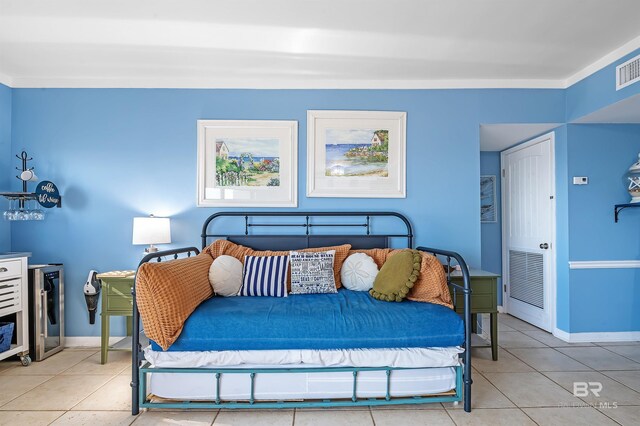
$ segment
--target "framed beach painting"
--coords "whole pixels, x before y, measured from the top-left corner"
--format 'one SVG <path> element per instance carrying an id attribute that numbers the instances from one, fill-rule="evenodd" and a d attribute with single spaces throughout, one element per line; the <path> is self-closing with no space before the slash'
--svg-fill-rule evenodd
<path id="1" fill-rule="evenodd" d="M 406 112 L 365 111 L 323 111 L 313 110 L 307 112 L 308 139 L 307 144 L 307 197 L 394 198 L 406 198 Z"/>
<path id="2" fill-rule="evenodd" d="M 198 120 L 197 197 L 197 207 L 297 207 L 297 121 L 235 120 Z"/>

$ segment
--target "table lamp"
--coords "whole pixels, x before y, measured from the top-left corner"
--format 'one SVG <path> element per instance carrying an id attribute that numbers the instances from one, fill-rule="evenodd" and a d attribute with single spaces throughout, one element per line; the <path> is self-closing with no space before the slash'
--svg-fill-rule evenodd
<path id="1" fill-rule="evenodd" d="M 145 248 L 145 253 L 147 254 L 157 252 L 158 248 L 153 245 L 156 244 L 164 244 L 171 243 L 170 220 L 169 218 L 162 218 L 151 215 L 148 217 L 134 217 L 133 222 L 133 235 L 132 244 L 136 245 L 149 244 L 149 247 Z"/>

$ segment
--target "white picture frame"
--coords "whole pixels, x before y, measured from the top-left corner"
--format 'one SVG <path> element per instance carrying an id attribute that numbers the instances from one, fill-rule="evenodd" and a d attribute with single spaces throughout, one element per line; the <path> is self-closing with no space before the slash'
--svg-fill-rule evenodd
<path id="1" fill-rule="evenodd" d="M 406 112 L 384 111 L 350 111 L 308 110 L 307 115 L 307 197 L 370 198 L 406 198 Z"/>
<path id="2" fill-rule="evenodd" d="M 297 207 L 297 193 L 298 171 L 297 163 L 298 127 L 297 121 L 255 120 L 197 120 L 198 143 L 197 148 L 197 207 Z"/>

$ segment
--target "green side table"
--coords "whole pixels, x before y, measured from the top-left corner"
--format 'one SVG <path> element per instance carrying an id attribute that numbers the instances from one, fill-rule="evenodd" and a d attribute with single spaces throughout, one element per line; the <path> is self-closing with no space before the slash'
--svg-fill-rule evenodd
<path id="1" fill-rule="evenodd" d="M 101 364 L 107 363 L 109 350 L 131 350 L 129 349 L 117 349 L 109 346 L 110 329 L 110 316 L 123 316 L 127 317 L 127 336 L 132 335 L 132 310 L 133 300 L 131 292 L 134 284 L 135 271 L 113 271 L 96 275 L 102 282 L 102 301 L 101 324 Z"/>
<path id="2" fill-rule="evenodd" d="M 492 355 L 494 361 L 498 361 L 498 351 L 497 302 L 497 281 L 500 275 L 485 271 L 472 269 L 469 270 L 471 283 L 471 300 L 472 328 L 475 333 L 476 318 L 476 314 L 486 313 L 490 314 L 490 332 Z M 456 294 L 456 311 L 461 315 L 464 311 L 464 306 L 463 293 L 459 291 Z M 451 281 L 459 285 L 463 286 L 463 279 L 460 271 L 455 271 L 451 273 Z M 451 293 L 453 298 L 453 290 L 450 288 Z"/>

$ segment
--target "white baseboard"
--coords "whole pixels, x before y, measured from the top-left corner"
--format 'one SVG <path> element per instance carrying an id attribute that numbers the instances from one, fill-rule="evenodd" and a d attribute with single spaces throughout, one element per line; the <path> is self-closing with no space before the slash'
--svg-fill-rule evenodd
<path id="1" fill-rule="evenodd" d="M 65 347 L 101 347 L 101 336 L 65 336 Z M 125 338 L 125 336 L 111 336 L 109 339 L 109 345 L 113 345 Z"/>
<path id="2" fill-rule="evenodd" d="M 504 313 L 505 311 L 503 306 L 501 305 L 500 305 L 496 307 L 498 308 L 497 309 L 498 313 Z"/>
<path id="3" fill-rule="evenodd" d="M 573 343 L 598 342 L 617 342 L 640 341 L 640 331 L 624 332 L 593 332 L 570 333 L 556 328 L 553 332 L 554 336 L 566 342 Z"/>

